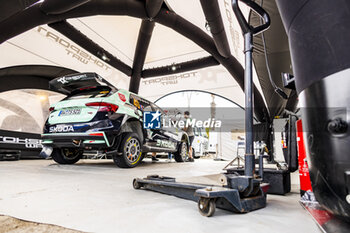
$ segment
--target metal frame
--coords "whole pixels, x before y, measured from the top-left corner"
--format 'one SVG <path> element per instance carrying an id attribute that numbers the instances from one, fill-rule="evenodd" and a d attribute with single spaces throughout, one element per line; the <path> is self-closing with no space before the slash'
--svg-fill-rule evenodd
<path id="1" fill-rule="evenodd" d="M 221 186 L 217 185 L 211 185 L 191 183 L 176 182 L 175 178 L 171 177 L 164 177 L 156 175 L 150 175 L 143 179 L 137 178 L 133 180 L 133 187 L 136 189 L 145 189 L 171 195 L 181 198 L 198 202 L 198 209 L 203 216 L 210 217 L 215 213 L 215 207 L 237 213 L 245 213 L 262 208 L 266 207 L 266 195 L 269 185 L 267 184 L 260 184 L 260 182 L 251 182 L 251 180 L 245 183 L 241 177 L 228 174 L 223 177 L 225 185 Z M 252 191 L 254 195 L 249 194 L 241 190 L 239 186 L 246 188 L 248 184 L 253 184 L 253 187 Z"/>
<path id="2" fill-rule="evenodd" d="M 232 0 L 232 6 L 233 10 L 242 30 L 244 37 L 245 68 L 245 75 L 244 73 L 245 85 L 244 89 L 245 95 L 245 132 L 246 136 L 245 143 L 245 175 L 249 177 L 253 177 L 255 170 L 254 140 L 253 135 L 253 103 L 254 99 L 253 92 L 253 79 L 252 64 L 253 42 L 253 36 L 263 32 L 270 27 L 270 20 L 269 16 L 266 11 L 256 3 L 250 0 L 240 0 L 245 4 L 257 13 L 260 17 L 264 19 L 264 24 L 254 27 L 250 26 L 241 11 L 238 4 L 238 0 Z"/>

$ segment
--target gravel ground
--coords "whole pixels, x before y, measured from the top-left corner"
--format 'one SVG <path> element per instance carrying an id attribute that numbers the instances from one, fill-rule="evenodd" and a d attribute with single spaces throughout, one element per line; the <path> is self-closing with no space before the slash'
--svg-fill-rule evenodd
<path id="1" fill-rule="evenodd" d="M 7 216 L 0 216 L 0 233 L 20 233 L 24 232 L 29 233 L 34 232 L 38 233 L 42 232 L 49 233 L 77 233 L 81 231 L 79 231 L 73 230 L 53 225 L 48 224 L 44 224 L 33 222 L 25 221 L 11 217 Z"/>

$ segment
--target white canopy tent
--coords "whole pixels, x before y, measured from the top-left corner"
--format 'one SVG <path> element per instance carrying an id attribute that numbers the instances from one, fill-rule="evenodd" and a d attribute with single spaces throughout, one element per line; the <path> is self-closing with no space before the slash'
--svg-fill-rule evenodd
<path id="1" fill-rule="evenodd" d="M 139 94 L 149 100 L 154 101 L 170 93 L 188 90 L 195 90 L 209 92 L 226 98 L 244 108 L 244 94 L 242 88 L 226 67 L 217 62 L 217 65 L 180 73 L 176 72 L 177 64 L 211 56 L 204 48 L 169 27 L 156 22 L 152 35 L 143 66 L 143 70 L 166 66 L 170 66 L 175 73 L 161 76 L 142 78 L 140 83 Z M 78 72 L 96 72 L 118 88 L 128 89 L 132 78 L 109 64 L 110 57 L 103 54 L 95 55 L 76 42 L 47 24 L 36 26 L 0 44 L 0 69 L 5 70 L 10 67 L 32 65 L 43 65 L 61 67 Z M 86 17 L 68 18 L 67 22 L 93 42 L 128 66 L 132 68 L 135 57 L 140 29 L 143 19 L 127 16 L 103 15 L 95 15 Z M 243 50 L 244 42 L 241 30 L 232 10 L 231 2 L 227 0 L 218 1 L 222 19 L 225 30 L 230 52 L 244 68 L 244 55 Z M 174 12 L 203 31 L 207 36 L 212 37 L 211 31 L 202 9 L 200 1 L 196 0 L 168 0 L 164 2 L 170 11 Z M 45 117 L 47 104 L 43 104 L 40 95 L 34 104 L 28 109 L 24 108 L 38 125 L 43 124 Z M 10 103 L 23 107 L 23 97 L 33 102 L 36 100 L 28 96 L 33 93 L 39 93 L 34 91 L 24 92 L 12 90 Z M 253 68 L 254 83 L 261 95 L 264 96 L 256 73 Z M 49 93 L 48 99 L 51 104 L 64 96 L 57 94 Z M 33 132 L 40 133 L 41 128 L 33 127 L 8 127 L 8 129 L 19 130 L 26 128 L 32 128 Z M 4 128 L 4 119 L 11 115 L 11 111 L 7 110 L 0 118 L 0 126 Z M 246 6 L 241 4 L 242 13 L 248 18 L 250 11 Z M 232 142 L 225 140 L 223 148 L 232 148 Z M 0 101 L 10 95 L 3 91 L 0 95 Z M 0 108 L 5 109 L 5 107 L 0 104 Z M 224 139 L 230 139 L 226 135 Z"/>
<path id="2" fill-rule="evenodd" d="M 124 74 L 88 52 L 65 36 L 46 25 L 40 25 L 7 41 L 0 45 L 0 68 L 21 65 L 48 65 L 64 67 L 80 72 L 96 72 L 119 88 L 128 89 L 130 78 Z M 243 92 L 235 80 L 222 65 L 212 67 L 178 74 L 142 79 L 139 94 L 153 101 L 168 93 L 181 90 L 203 90 L 215 93 L 232 100 L 244 107 L 244 96 Z M 92 16 L 80 18 L 69 19 L 68 22 L 96 43 L 126 64 L 131 66 L 133 59 L 139 28 L 141 24 L 141 19 L 125 16 Z M 185 61 L 189 61 L 210 55 L 196 44 L 173 30 L 160 24 L 156 24 L 145 60 L 144 69 L 174 64 Z M 232 11 L 230 0 L 219 1 L 225 28 L 232 54 L 244 65 L 243 42 L 241 31 Z M 199 1 L 183 1 L 168 0 L 168 5 L 174 11 L 210 35 L 210 31 L 206 27 L 206 20 Z M 248 16 L 249 10 L 242 5 L 243 13 Z M 261 89 L 255 74 L 255 84 L 261 92 Z"/>

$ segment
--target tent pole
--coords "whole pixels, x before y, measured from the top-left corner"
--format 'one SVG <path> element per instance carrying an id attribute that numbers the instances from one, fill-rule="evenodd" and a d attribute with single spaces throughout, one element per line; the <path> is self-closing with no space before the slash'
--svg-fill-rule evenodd
<path id="1" fill-rule="evenodd" d="M 116 69 L 127 75 L 131 75 L 131 68 L 119 59 L 112 54 L 107 51 L 73 26 L 73 25 L 69 24 L 66 20 L 62 21 L 56 22 L 47 25 L 65 36 L 95 56 Z"/>
<path id="2" fill-rule="evenodd" d="M 211 34 L 212 34 L 214 42 L 218 51 L 220 55 L 226 58 L 230 57 L 231 53 L 224 26 L 218 2 L 218 0 L 200 0 L 201 5 L 207 21 L 209 25 Z"/>
<path id="3" fill-rule="evenodd" d="M 138 93 L 141 79 L 142 68 L 143 68 L 147 52 L 152 35 L 155 24 L 155 22 L 153 21 L 147 20 L 143 20 L 140 28 L 136 47 L 134 55 L 133 65 L 132 69 L 132 73 L 129 86 L 129 91 L 136 93 Z"/>

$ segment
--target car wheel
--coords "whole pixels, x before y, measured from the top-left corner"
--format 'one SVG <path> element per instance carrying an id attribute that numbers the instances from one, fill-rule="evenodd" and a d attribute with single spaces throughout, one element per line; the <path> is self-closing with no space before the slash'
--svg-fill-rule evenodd
<path id="1" fill-rule="evenodd" d="M 115 164 L 119 167 L 124 168 L 131 168 L 135 167 L 139 164 L 142 159 L 141 143 L 139 137 L 136 133 L 126 133 L 123 137 L 120 147 L 121 154 L 122 155 L 118 154 L 113 155 L 113 159 Z"/>
<path id="2" fill-rule="evenodd" d="M 181 143 L 178 148 L 177 152 L 174 153 L 174 157 L 176 162 L 185 162 L 188 158 L 188 153 L 187 144 L 185 142 L 181 142 Z"/>
<path id="3" fill-rule="evenodd" d="M 199 154 L 198 156 L 196 156 L 195 151 L 192 147 L 192 155 L 194 159 L 198 159 L 200 158 Z"/>
<path id="4" fill-rule="evenodd" d="M 79 149 L 71 148 L 54 148 L 51 155 L 52 159 L 56 162 L 60 164 L 73 164 L 77 162 L 81 159 L 83 154 L 83 150 Z"/>

